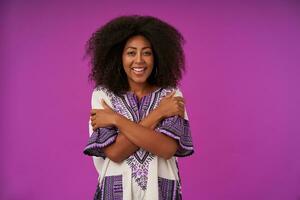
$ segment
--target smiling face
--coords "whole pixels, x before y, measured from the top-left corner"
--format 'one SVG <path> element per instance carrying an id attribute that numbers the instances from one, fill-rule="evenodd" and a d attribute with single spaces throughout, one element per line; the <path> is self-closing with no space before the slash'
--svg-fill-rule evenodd
<path id="1" fill-rule="evenodd" d="M 151 44 L 145 37 L 139 35 L 129 38 L 125 45 L 122 55 L 123 68 L 127 76 L 128 80 L 130 86 L 139 84 L 143 85 L 148 82 L 147 81 L 147 80 L 151 73 L 153 68 L 154 58 L 152 49 Z"/>

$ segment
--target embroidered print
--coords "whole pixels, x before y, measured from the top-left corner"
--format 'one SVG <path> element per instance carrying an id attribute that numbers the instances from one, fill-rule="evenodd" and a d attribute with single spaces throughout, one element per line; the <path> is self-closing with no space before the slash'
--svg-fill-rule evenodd
<path id="1" fill-rule="evenodd" d="M 100 188 L 99 185 L 97 185 L 97 189 L 95 194 L 94 196 L 94 200 L 122 200 L 123 198 L 123 197 L 122 176 L 120 175 L 116 176 L 108 176 L 104 177 L 104 179 Z"/>
<path id="2" fill-rule="evenodd" d="M 159 95 L 159 91 L 163 90 L 161 88 L 153 92 L 149 95 L 145 96 L 139 101 L 136 95 L 132 93 L 128 92 L 128 93 L 120 97 L 113 94 L 104 88 L 100 87 L 99 89 L 103 91 L 110 99 L 112 103 L 114 110 L 120 114 L 137 123 L 146 116 L 156 107 L 157 107 L 158 103 L 163 96 L 165 96 L 167 91 L 161 95 Z M 126 160 L 126 162 L 132 171 L 132 177 L 137 184 L 145 191 L 147 187 L 148 173 L 149 163 L 154 159 L 154 155 L 142 149 L 140 149 L 137 151 Z"/>
<path id="3" fill-rule="evenodd" d="M 154 156 L 152 153 L 145 151 L 145 150 L 141 148 L 128 158 L 127 157 L 126 162 L 131 169 L 132 171 L 132 177 L 134 180 L 142 190 L 146 190 L 147 188 L 148 174 L 149 163 L 153 160 Z M 120 108 L 125 108 L 125 106 L 131 115 L 133 120 L 136 122 L 140 121 L 142 119 L 155 107 L 155 102 L 157 102 L 158 101 L 153 101 L 153 98 L 158 98 L 158 96 L 155 91 L 154 93 L 150 94 L 150 96 L 144 96 L 139 103 L 137 96 L 133 94 L 129 94 L 124 96 L 124 98 L 118 100 L 122 100 L 118 102 L 115 102 L 121 105 Z M 151 101 L 153 105 L 149 105 L 151 104 Z M 118 111 L 121 112 L 123 111 Z"/>
<path id="4" fill-rule="evenodd" d="M 160 125 L 156 130 L 159 132 L 163 133 L 179 141 L 179 147 L 175 154 L 175 156 L 181 157 L 191 155 L 193 152 L 193 146 L 191 137 L 190 128 L 188 120 L 182 118 L 177 116 L 173 116 L 162 121 Z"/>
<path id="5" fill-rule="evenodd" d="M 88 155 L 94 156 L 101 157 L 105 158 L 104 151 L 103 153 L 102 148 L 110 144 L 116 139 L 117 135 L 116 129 L 112 127 L 113 128 L 99 128 L 94 132 L 92 134 L 88 141 L 88 143 L 84 150 L 84 153 Z"/>
<path id="6" fill-rule="evenodd" d="M 179 182 L 175 180 L 171 180 L 159 177 L 158 178 L 159 196 L 159 200 L 181 200 L 181 192 L 179 184 Z"/>
<path id="7" fill-rule="evenodd" d="M 104 87 L 98 86 L 95 91 L 100 91 L 110 99 L 113 110 L 132 121 L 138 123 L 150 113 L 154 109 L 158 106 L 161 99 L 174 90 L 176 88 L 161 88 L 143 97 L 139 101 L 137 96 L 133 92 L 128 92 L 121 96 L 117 96 Z M 179 144 L 179 147 L 174 156 L 185 156 L 190 155 L 194 152 L 191 137 L 188 120 L 176 116 L 165 119 L 159 123 L 155 129 L 158 133 L 156 134 L 164 134 L 177 140 Z M 153 184 L 148 182 L 149 170 L 149 166 L 156 156 L 153 154 L 141 148 L 123 162 L 129 166 L 131 171 L 132 179 L 136 184 L 140 191 L 145 191 Z M 109 145 L 115 141 L 119 131 L 116 127 L 109 127 L 105 128 L 100 128 L 93 132 L 83 153 L 93 156 L 100 156 L 104 158 L 103 147 Z M 121 199 L 123 190 L 122 185 L 122 175 L 118 176 L 108 176 L 104 173 L 100 189 L 99 186 L 95 195 L 95 199 Z M 159 200 L 177 199 L 181 199 L 180 178 L 178 173 L 179 180 L 171 180 L 158 177 Z M 176 167 L 178 170 L 177 160 L 176 158 Z"/>
<path id="8" fill-rule="evenodd" d="M 147 189 L 148 173 L 149 163 L 153 160 L 154 156 L 154 155 L 142 149 L 140 149 L 132 155 L 128 158 L 127 157 L 126 162 L 130 167 L 132 171 L 132 177 L 137 184 L 141 187 L 141 189 L 145 190 Z"/>

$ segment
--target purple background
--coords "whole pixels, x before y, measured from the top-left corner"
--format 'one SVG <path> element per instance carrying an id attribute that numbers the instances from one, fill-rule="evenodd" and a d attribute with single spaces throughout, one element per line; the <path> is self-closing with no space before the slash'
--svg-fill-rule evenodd
<path id="1" fill-rule="evenodd" d="M 83 155 L 82 151 L 88 139 L 88 123 L 92 85 L 88 81 L 88 61 L 83 59 L 85 42 L 96 28 L 114 17 L 124 14 L 143 14 L 157 16 L 178 28 L 186 38 L 185 48 L 187 63 L 187 71 L 182 81 L 182 90 L 186 99 L 196 153 L 193 156 L 179 160 L 183 187 L 183 196 L 187 199 L 218 200 L 300 200 L 300 144 L 299 109 L 300 97 L 299 93 L 300 19 L 300 1 L 247 1 L 243 3 L 223 1 L 176 3 L 170 0 L 162 2 L 158 1 L 34 1 L 1 1 L 0 7 L 1 39 L 0 53 L 1 63 L 0 79 L 1 87 L 1 132 L 0 200 L 38 200 L 92 199 L 96 187 L 97 175 L 90 157 Z"/>

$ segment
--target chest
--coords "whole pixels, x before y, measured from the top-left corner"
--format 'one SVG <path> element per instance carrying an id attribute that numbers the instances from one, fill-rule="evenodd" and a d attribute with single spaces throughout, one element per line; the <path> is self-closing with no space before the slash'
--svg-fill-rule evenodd
<path id="1" fill-rule="evenodd" d="M 129 94 L 131 95 L 125 95 L 120 97 L 118 96 L 112 97 L 111 101 L 113 106 L 113 109 L 118 113 L 126 117 L 132 121 L 137 122 L 138 122 L 148 115 L 150 112 L 156 108 L 163 97 L 163 93 L 155 93 L 150 95 L 140 98 L 140 99 L 135 95 Z"/>

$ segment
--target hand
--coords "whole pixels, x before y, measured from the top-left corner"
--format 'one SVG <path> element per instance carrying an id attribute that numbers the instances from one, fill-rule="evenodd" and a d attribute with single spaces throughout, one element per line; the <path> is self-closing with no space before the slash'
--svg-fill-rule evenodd
<path id="1" fill-rule="evenodd" d="M 174 97 L 175 91 L 173 91 L 162 99 L 159 104 L 157 108 L 160 112 L 163 117 L 164 118 L 165 118 L 173 116 L 178 115 L 183 118 L 184 118 L 184 114 L 185 110 L 184 105 L 184 101 L 183 97 Z"/>
<path id="2" fill-rule="evenodd" d="M 108 127 L 110 126 L 114 126 L 115 122 L 115 118 L 118 114 L 111 108 L 108 106 L 104 100 L 101 100 L 101 103 L 103 107 L 103 109 L 92 109 L 91 112 L 91 118 L 90 116 L 92 126 L 94 131 L 98 128 Z"/>

